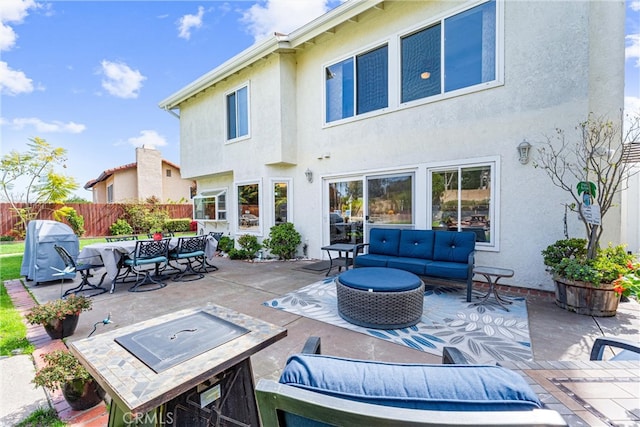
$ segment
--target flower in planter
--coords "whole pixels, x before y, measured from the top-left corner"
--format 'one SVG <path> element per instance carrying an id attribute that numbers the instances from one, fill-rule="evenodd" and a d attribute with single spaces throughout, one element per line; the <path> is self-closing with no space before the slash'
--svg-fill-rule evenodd
<path id="1" fill-rule="evenodd" d="M 67 351 L 61 350 L 57 350 L 50 353 L 44 354 L 41 356 L 47 365 L 39 370 L 32 381 L 35 385 L 44 387 L 52 391 L 62 388 L 65 383 L 80 380 L 84 382 L 91 381 L 93 378 L 83 365 L 78 361 L 74 355 Z"/>
<path id="2" fill-rule="evenodd" d="M 41 355 L 47 365 L 36 373 L 32 382 L 38 386 L 44 387 L 51 391 L 59 389 L 73 410 L 83 410 L 94 406 L 104 399 L 105 394 L 104 390 L 97 384 L 92 376 L 73 354 L 64 350 L 57 350 L 50 353 Z"/>
<path id="3" fill-rule="evenodd" d="M 59 299 L 35 306 L 26 315 L 27 321 L 31 324 L 49 324 L 59 320 L 63 320 L 68 316 L 80 314 L 83 311 L 91 310 L 92 305 L 92 301 L 88 298 L 84 296 L 71 295 L 63 299 Z"/>
<path id="4" fill-rule="evenodd" d="M 619 278 L 614 281 L 614 290 L 622 296 L 627 297 L 631 295 L 639 299 L 640 299 L 640 263 L 629 262 L 628 264 L 629 272 L 623 275 L 620 275 Z"/>

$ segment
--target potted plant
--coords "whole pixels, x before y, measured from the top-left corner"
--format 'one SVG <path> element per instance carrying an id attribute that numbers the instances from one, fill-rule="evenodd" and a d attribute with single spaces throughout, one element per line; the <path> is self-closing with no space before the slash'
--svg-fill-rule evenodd
<path id="1" fill-rule="evenodd" d="M 566 192 L 573 200 L 564 207 L 575 212 L 585 231 L 585 239 L 570 239 L 566 230 L 564 239 L 550 245 L 543 252 L 544 262 L 552 272 L 556 286 L 556 301 L 560 306 L 579 313 L 597 316 L 614 316 L 620 295 L 613 291 L 613 281 L 628 273 L 627 263 L 634 258 L 625 252 L 623 245 L 610 246 L 604 249 L 600 249 L 600 239 L 603 233 L 604 217 L 615 204 L 629 177 L 633 172 L 632 165 L 629 161 L 625 144 L 635 141 L 640 135 L 640 115 L 636 114 L 629 121 L 624 131 L 622 117 L 612 120 L 591 115 L 576 127 L 578 137 L 573 141 L 557 128 L 555 138 L 547 138 L 546 144 L 540 148 L 534 166 L 545 171 L 554 185 Z M 566 210 L 565 210 L 565 231 L 568 227 Z"/>
<path id="2" fill-rule="evenodd" d="M 49 353 L 41 355 L 46 365 L 36 373 L 32 382 L 38 386 L 41 386 L 51 391 L 61 389 L 63 396 L 73 410 L 82 410 L 90 408 L 102 401 L 105 395 L 104 391 L 91 375 L 70 352 L 62 350 L 57 350 Z"/>
<path id="3" fill-rule="evenodd" d="M 565 309 L 581 314 L 606 317 L 615 315 L 621 295 L 628 289 L 627 295 L 631 293 L 634 279 L 631 275 L 639 268 L 634 269 L 634 256 L 626 252 L 624 245 L 610 246 L 597 250 L 595 257 L 589 259 L 586 239 L 571 238 L 557 241 L 542 251 L 544 263 L 552 274 L 556 287 L 556 304 Z M 629 277 L 626 281 L 622 281 L 624 277 Z"/>
<path id="4" fill-rule="evenodd" d="M 59 299 L 35 306 L 26 314 L 26 318 L 29 323 L 34 325 L 41 324 L 49 336 L 53 339 L 61 339 L 72 335 L 76 329 L 80 313 L 83 311 L 91 310 L 92 305 L 92 301 L 85 296 L 72 294 L 63 299 Z"/>

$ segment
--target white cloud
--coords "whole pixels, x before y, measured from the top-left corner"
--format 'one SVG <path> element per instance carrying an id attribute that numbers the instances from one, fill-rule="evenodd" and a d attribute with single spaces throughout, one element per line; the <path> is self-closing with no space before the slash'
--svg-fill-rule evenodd
<path id="1" fill-rule="evenodd" d="M 30 8 L 37 7 L 35 1 L 31 0 L 2 0 L 2 7 L 0 7 L 0 51 L 10 50 L 15 45 L 17 38 L 15 31 L 6 23 L 20 24 L 27 15 Z"/>
<path id="2" fill-rule="evenodd" d="M 101 72 L 105 77 L 102 81 L 102 87 L 109 93 L 114 96 L 122 98 L 137 98 L 143 82 L 146 78 L 138 70 L 134 70 L 124 63 L 114 62 L 103 60 L 101 63 Z"/>
<path id="3" fill-rule="evenodd" d="M 630 34 L 625 36 L 626 41 L 625 54 L 625 60 L 635 60 L 635 65 L 633 66 L 640 68 L 640 33 L 635 34 Z"/>
<path id="4" fill-rule="evenodd" d="M 256 40 L 272 35 L 276 32 L 287 34 L 320 16 L 328 11 L 328 0 L 267 0 L 264 2 L 255 4 L 245 12 L 242 18 L 242 22 L 246 24 L 249 32 Z"/>
<path id="5" fill-rule="evenodd" d="M 24 72 L 11 69 L 7 63 L 3 61 L 0 61 L 0 93 L 13 96 L 22 93 L 31 93 L 34 89 L 32 80 L 27 77 Z"/>
<path id="6" fill-rule="evenodd" d="M 15 129 L 20 130 L 28 127 L 32 127 L 39 133 L 69 133 L 76 134 L 81 133 L 87 129 L 85 125 L 72 122 L 65 123 L 57 121 L 46 122 L 38 118 L 15 118 L 11 121 L 3 120 L 2 124 L 11 126 Z"/>
<path id="7" fill-rule="evenodd" d="M 633 0 L 629 2 L 629 8 L 634 11 L 640 11 L 640 0 Z"/>
<path id="8" fill-rule="evenodd" d="M 153 130 L 142 130 L 139 137 L 132 137 L 127 140 L 129 144 L 135 147 L 155 148 L 165 146 L 167 145 L 165 138 Z"/>
<path id="9" fill-rule="evenodd" d="M 194 28 L 200 28 L 202 25 L 202 20 L 204 13 L 204 8 L 201 6 L 199 6 L 197 15 L 188 14 L 181 17 L 178 23 L 179 25 L 179 32 L 178 36 L 187 40 L 189 40 L 191 35 L 191 30 Z"/>

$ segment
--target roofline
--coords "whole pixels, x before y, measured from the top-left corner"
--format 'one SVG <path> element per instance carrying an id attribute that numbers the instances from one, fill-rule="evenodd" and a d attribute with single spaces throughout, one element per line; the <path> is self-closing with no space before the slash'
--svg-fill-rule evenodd
<path id="1" fill-rule="evenodd" d="M 89 181 L 82 187 L 85 189 L 89 189 L 101 182 L 104 181 L 117 172 L 123 171 L 128 169 L 137 168 L 137 162 L 134 162 L 105 170 L 100 174 L 98 178 Z M 161 163 L 167 164 L 179 170 L 180 170 L 180 166 L 172 162 L 165 159 L 161 159 Z"/>
<path id="2" fill-rule="evenodd" d="M 287 35 L 275 34 L 271 37 L 255 44 L 240 53 L 161 101 L 158 105 L 161 109 L 169 111 L 178 108 L 180 104 L 194 95 L 265 57 L 281 49 L 292 49 L 326 32 L 330 32 L 338 25 L 372 8 L 378 7 L 386 0 L 350 0 L 335 8 Z"/>

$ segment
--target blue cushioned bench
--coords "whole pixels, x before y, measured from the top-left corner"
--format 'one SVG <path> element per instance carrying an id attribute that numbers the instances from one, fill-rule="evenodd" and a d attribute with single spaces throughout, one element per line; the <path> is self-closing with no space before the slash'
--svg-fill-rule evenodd
<path id="1" fill-rule="evenodd" d="M 386 267 L 405 270 L 420 276 L 426 276 L 454 280 L 466 281 L 467 287 L 467 302 L 471 301 L 472 282 L 476 236 L 474 232 L 466 232 L 377 228 L 371 228 L 369 236 L 369 243 L 358 245 L 354 262 L 354 267 Z"/>

